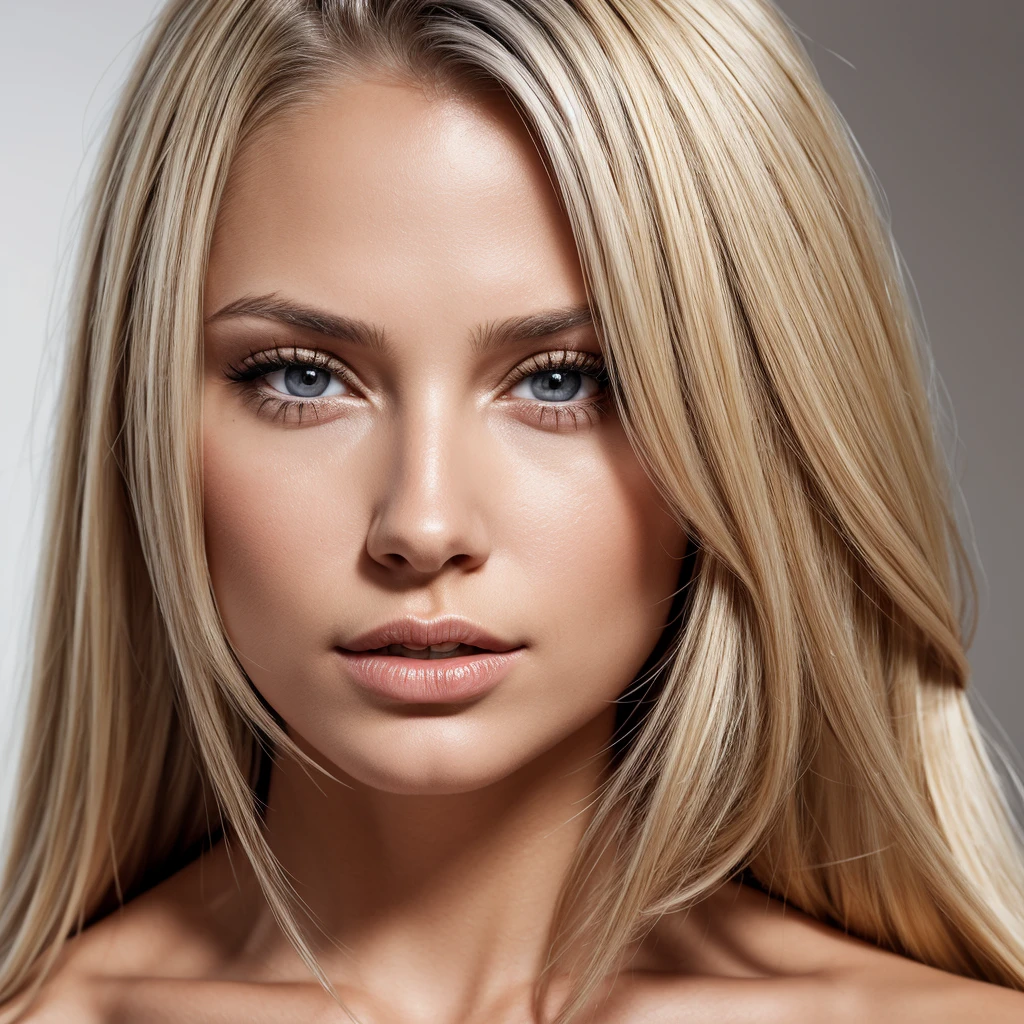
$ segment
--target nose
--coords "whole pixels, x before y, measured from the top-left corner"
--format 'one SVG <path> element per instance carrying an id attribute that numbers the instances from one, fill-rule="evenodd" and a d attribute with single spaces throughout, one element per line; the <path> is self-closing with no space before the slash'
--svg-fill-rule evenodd
<path id="1" fill-rule="evenodd" d="M 489 549 L 480 484 L 479 450 L 474 458 L 475 439 L 461 411 L 436 396 L 434 401 L 397 413 L 392 423 L 380 475 L 380 490 L 366 540 L 366 551 L 374 561 L 391 570 L 413 575 L 435 574 L 449 565 L 468 570 L 485 562 Z"/>

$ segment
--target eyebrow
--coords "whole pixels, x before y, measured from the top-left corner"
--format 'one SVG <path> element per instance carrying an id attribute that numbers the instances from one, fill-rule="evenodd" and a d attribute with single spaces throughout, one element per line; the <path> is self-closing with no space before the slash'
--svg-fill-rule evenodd
<path id="1" fill-rule="evenodd" d="M 341 339 L 365 346 L 378 354 L 387 355 L 391 349 L 385 329 L 365 321 L 297 303 L 272 294 L 240 297 L 206 318 L 205 323 L 245 317 L 258 318 L 310 330 L 334 339 Z M 594 325 L 598 320 L 589 302 L 530 314 L 509 317 L 479 326 L 472 334 L 471 345 L 475 354 L 482 355 L 511 343 L 549 336 L 581 325 Z"/>

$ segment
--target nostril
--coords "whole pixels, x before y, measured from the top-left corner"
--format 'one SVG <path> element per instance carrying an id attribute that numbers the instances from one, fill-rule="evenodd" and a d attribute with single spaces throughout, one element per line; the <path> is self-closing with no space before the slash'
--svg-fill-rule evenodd
<path id="1" fill-rule="evenodd" d="M 443 485 L 439 493 L 415 489 L 410 483 L 403 487 L 399 481 L 382 495 L 377 512 L 366 530 L 365 550 L 369 557 L 395 576 L 425 579 L 447 570 L 470 571 L 485 563 L 490 548 L 484 520 L 473 511 L 473 503 L 461 500 Z"/>

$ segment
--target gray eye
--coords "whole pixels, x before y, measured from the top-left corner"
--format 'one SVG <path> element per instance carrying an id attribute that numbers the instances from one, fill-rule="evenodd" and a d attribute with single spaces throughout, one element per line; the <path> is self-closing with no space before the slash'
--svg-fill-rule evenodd
<path id="1" fill-rule="evenodd" d="M 307 364 L 296 364 L 267 374 L 265 378 L 266 383 L 275 390 L 290 397 L 301 398 L 315 398 L 344 393 L 344 383 L 327 369 Z"/>
<path id="2" fill-rule="evenodd" d="M 572 399 L 580 389 L 581 375 L 576 371 L 545 371 L 531 376 L 531 390 L 535 398 L 557 401 L 564 401 Z"/>
<path id="3" fill-rule="evenodd" d="M 306 366 L 308 367 L 290 367 L 285 370 L 284 381 L 289 393 L 302 397 L 317 397 L 325 391 L 330 382 L 330 374 L 321 368 Z"/>
<path id="4" fill-rule="evenodd" d="M 600 389 L 598 381 L 589 374 L 567 369 L 537 371 L 516 384 L 510 393 L 516 397 L 537 399 L 541 401 L 557 403 L 593 397 Z"/>

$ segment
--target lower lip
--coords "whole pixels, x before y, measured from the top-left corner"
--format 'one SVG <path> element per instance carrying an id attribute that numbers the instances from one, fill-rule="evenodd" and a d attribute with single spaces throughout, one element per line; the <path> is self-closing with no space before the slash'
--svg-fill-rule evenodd
<path id="1" fill-rule="evenodd" d="M 337 649 L 357 685 L 391 700 L 406 703 L 454 703 L 478 697 L 493 689 L 518 662 L 525 649 L 521 647 L 507 652 L 495 652 L 441 659 L 418 659 Z"/>

